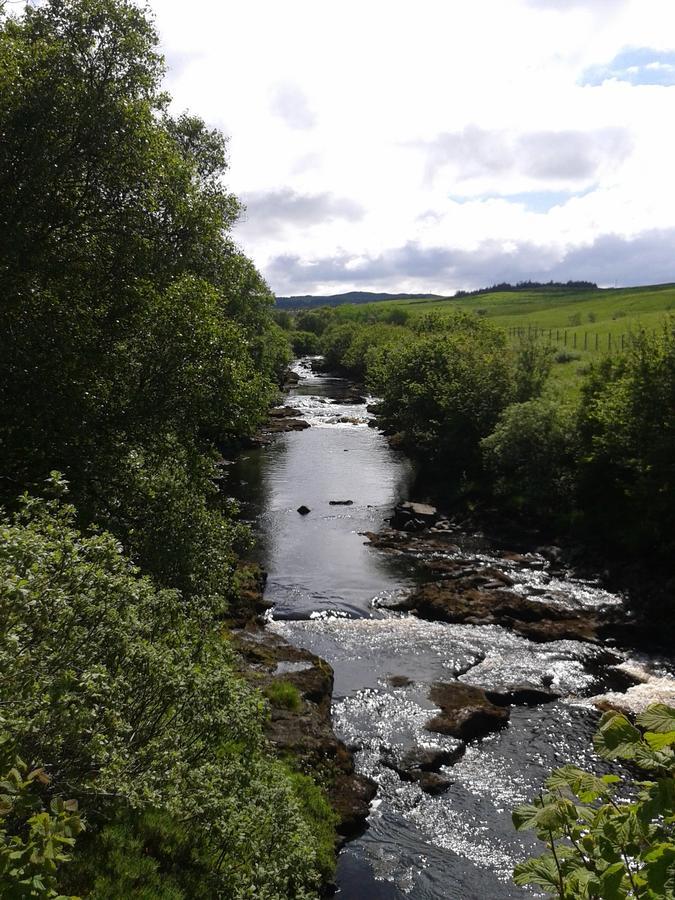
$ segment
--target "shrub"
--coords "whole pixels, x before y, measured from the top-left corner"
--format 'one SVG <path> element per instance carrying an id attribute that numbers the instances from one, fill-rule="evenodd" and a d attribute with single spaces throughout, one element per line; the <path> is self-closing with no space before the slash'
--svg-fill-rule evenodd
<path id="1" fill-rule="evenodd" d="M 617 547 L 649 556 L 660 555 L 665 561 L 675 553 L 675 505 L 672 500 L 675 477 L 675 323 L 669 322 L 661 333 L 654 336 L 641 332 L 630 342 L 626 352 L 617 358 L 608 358 L 592 368 L 583 383 L 580 414 L 581 455 L 580 460 L 581 498 L 590 533 L 600 533 Z"/>
<path id="2" fill-rule="evenodd" d="M 50 778 L 42 767 L 29 767 L 21 758 L 16 757 L 9 768 L 7 759 L 0 773 L 3 794 L 0 798 L 0 880 L 2 896 L 16 898 L 55 898 L 59 896 L 57 876 L 60 868 L 72 859 L 72 848 L 84 825 L 77 811 L 77 801 L 55 797 L 51 802 L 49 810 L 45 809 L 41 788 L 49 784 Z M 0 752 L 6 749 L 8 735 L 4 734 L 0 743 Z"/>
<path id="3" fill-rule="evenodd" d="M 513 394 L 513 372 L 505 347 L 505 336 L 483 320 L 467 314 L 459 314 L 446 320 L 448 330 L 438 335 L 427 334 L 381 348 L 374 356 L 369 371 L 370 388 L 381 397 L 379 419 L 388 431 L 401 433 L 404 448 L 435 466 L 441 467 L 452 480 L 474 469 L 480 461 L 479 441 L 492 431 L 499 414 Z"/>
<path id="4" fill-rule="evenodd" d="M 308 331 L 320 337 L 328 327 L 334 322 L 336 315 L 336 309 L 329 307 L 321 307 L 317 309 L 299 311 L 295 315 L 295 326 L 298 331 Z"/>
<path id="5" fill-rule="evenodd" d="M 521 402 L 531 399 L 540 395 L 549 375 L 552 365 L 553 351 L 551 347 L 540 343 L 534 338 L 530 337 L 522 343 L 521 347 L 517 350 L 515 360 L 515 398 Z"/>
<path id="6" fill-rule="evenodd" d="M 547 791 L 529 805 L 518 807 L 512 815 L 517 830 L 533 830 L 548 847 L 548 853 L 515 866 L 514 879 L 518 885 L 535 885 L 561 900 L 622 900 L 627 897 L 645 900 L 672 900 L 675 894 L 675 709 L 656 703 L 636 718 L 640 731 L 622 715 L 612 712 L 604 713 L 594 740 L 595 749 L 603 759 L 628 763 L 650 774 L 647 779 L 632 783 L 616 775 L 595 776 L 571 764 L 557 770 L 547 780 Z M 629 789 L 630 798 L 614 799 L 620 785 Z"/>
<path id="7" fill-rule="evenodd" d="M 400 326 L 408 323 L 410 316 L 408 311 L 399 307 L 395 307 L 386 313 L 384 319 L 387 323 Z"/>
<path id="8" fill-rule="evenodd" d="M 297 687 L 290 682 L 281 680 L 273 682 L 266 687 L 263 692 L 273 705 L 283 707 L 292 710 L 299 710 L 302 705 L 302 697 Z"/>
<path id="9" fill-rule="evenodd" d="M 493 432 L 480 442 L 486 469 L 492 475 L 495 494 L 515 510 L 543 517 L 550 516 L 570 515 L 574 502 L 576 467 L 576 456 L 578 445 L 575 408 L 549 398 L 539 398 L 522 403 L 511 405 L 502 412 Z"/>
<path id="10" fill-rule="evenodd" d="M 301 356 L 316 355 L 320 353 L 321 347 L 321 342 L 319 337 L 314 333 L 310 331 L 292 331 L 289 335 L 293 352 L 297 356 Z"/>
<path id="11" fill-rule="evenodd" d="M 333 325 L 327 328 L 322 337 L 321 345 L 326 364 L 329 368 L 338 370 L 342 367 L 344 358 L 352 342 L 361 326 L 353 322 L 346 322 L 341 324 Z"/>
<path id="12" fill-rule="evenodd" d="M 237 676 L 235 660 L 217 622 L 220 611 L 210 597 L 157 588 L 125 558 L 117 541 L 108 532 L 83 535 L 74 528 L 74 510 L 59 503 L 24 497 L 18 516 L 0 519 L 0 665 L 6 752 L 38 760 L 50 779 L 46 798 L 65 796 L 78 800 L 91 828 L 83 851 L 105 856 L 110 871 L 117 872 L 125 857 L 113 852 L 99 833 L 105 821 L 117 823 L 117 843 L 141 841 L 144 853 L 156 861 L 143 869 L 150 883 L 162 874 L 162 859 L 171 855 L 161 842 L 179 840 L 185 856 L 199 866 L 213 896 L 310 897 L 318 878 L 315 840 L 282 765 L 271 757 L 262 732 L 265 702 Z M 97 874 L 100 865 L 78 866 L 76 852 L 72 877 L 85 894 L 91 887 L 76 880 Z M 136 813 L 153 809 L 166 824 L 153 830 Z M 185 841 L 175 836 L 182 823 L 189 829 Z M 168 889 L 148 896 L 170 896 Z"/>

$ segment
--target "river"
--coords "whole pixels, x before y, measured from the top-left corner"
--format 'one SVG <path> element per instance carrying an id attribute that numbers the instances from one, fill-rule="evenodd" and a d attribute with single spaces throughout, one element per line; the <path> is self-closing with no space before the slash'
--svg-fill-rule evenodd
<path id="1" fill-rule="evenodd" d="M 536 839 L 512 830 L 511 810 L 537 793 L 550 769 L 571 761 L 581 766 L 596 767 L 590 743 L 599 716 L 587 699 L 620 679 L 618 671 L 606 663 L 606 651 L 592 644 L 567 640 L 536 644 L 499 626 L 457 625 L 430 622 L 387 610 L 387 601 L 412 589 L 420 577 L 415 560 L 369 547 L 363 532 L 378 532 L 397 501 L 407 498 L 414 480 L 411 465 L 401 454 L 391 450 L 377 429 L 369 427 L 365 402 L 346 381 L 314 374 L 305 360 L 295 366 L 301 380 L 286 399 L 313 427 L 280 435 L 270 446 L 246 452 L 229 470 L 230 483 L 257 535 L 260 561 L 268 574 L 266 598 L 274 604 L 268 627 L 326 659 L 335 670 L 333 717 L 337 734 L 356 751 L 356 767 L 379 783 L 365 834 L 342 849 L 338 864 L 338 896 L 343 900 L 446 900 L 501 899 L 534 896 L 511 882 L 512 865 L 537 850 Z M 508 727 L 470 743 L 460 760 L 439 771 L 450 783 L 445 792 L 434 796 L 400 777 L 388 762 L 415 748 L 447 750 L 450 755 L 460 742 L 423 728 L 436 707 L 427 697 L 431 683 L 456 679 L 491 690 L 541 683 L 542 677 L 551 681 L 560 698 L 538 706 L 513 706 Z M 516 591 L 531 597 L 544 596 L 578 607 L 610 606 L 622 602 L 593 583 L 553 569 L 545 557 L 530 552 L 527 565 L 510 562 L 502 550 L 477 533 L 456 536 L 461 555 L 508 571 Z M 637 659 L 658 676 L 668 671 L 667 661 Z M 304 516 L 296 511 L 302 504 L 311 510 Z M 330 500 L 353 503 L 332 506 Z"/>

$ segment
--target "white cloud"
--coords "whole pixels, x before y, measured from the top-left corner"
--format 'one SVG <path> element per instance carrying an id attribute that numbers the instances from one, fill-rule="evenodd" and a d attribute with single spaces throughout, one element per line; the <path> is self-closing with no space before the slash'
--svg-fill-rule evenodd
<path id="1" fill-rule="evenodd" d="M 661 234 L 673 224 L 675 181 L 671 178 L 675 87 L 632 84 L 612 78 L 592 87 L 580 84 L 583 74 L 618 57 L 628 45 L 654 49 L 657 62 L 675 48 L 675 7 L 670 0 L 459 0 L 455 3 L 402 0 L 345 0 L 337 6 L 307 0 L 234 0 L 226 4 L 195 0 L 187 7 L 176 0 L 151 0 L 169 61 L 177 61 L 168 84 L 178 110 L 187 107 L 230 135 L 230 187 L 248 202 L 248 214 L 235 236 L 280 293 L 329 288 L 416 288 L 415 278 L 432 285 L 431 264 L 439 251 L 473 254 L 477 265 L 444 266 L 437 289 L 448 291 L 468 285 L 468 280 L 493 281 L 509 260 L 523 276 L 535 275 L 542 256 L 587 266 L 586 250 L 605 259 L 612 237 L 643 247 L 644 274 L 631 267 L 638 282 L 675 277 L 675 253 L 662 261 L 653 254 L 670 252 Z M 519 247 L 508 256 L 484 248 Z M 635 241 L 651 233 L 652 251 Z"/>
<path id="2" fill-rule="evenodd" d="M 281 84 L 275 86 L 273 90 L 270 105 L 271 112 L 281 118 L 289 127 L 299 129 L 310 129 L 316 124 L 316 116 L 310 107 L 306 94 L 295 84 Z"/>

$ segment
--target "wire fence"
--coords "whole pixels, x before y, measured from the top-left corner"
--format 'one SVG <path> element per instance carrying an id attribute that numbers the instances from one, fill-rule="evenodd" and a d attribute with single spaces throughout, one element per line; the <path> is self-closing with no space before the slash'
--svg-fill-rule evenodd
<path id="1" fill-rule="evenodd" d="M 636 337 L 637 332 L 631 331 L 618 334 L 614 332 L 590 331 L 571 328 L 542 328 L 536 325 L 512 326 L 508 328 L 508 335 L 513 339 L 518 339 L 522 342 L 535 340 L 542 341 L 548 345 L 571 350 L 601 352 L 619 352 L 628 348 Z M 646 332 L 656 335 L 656 328 L 650 329 L 639 329 L 640 334 Z"/>

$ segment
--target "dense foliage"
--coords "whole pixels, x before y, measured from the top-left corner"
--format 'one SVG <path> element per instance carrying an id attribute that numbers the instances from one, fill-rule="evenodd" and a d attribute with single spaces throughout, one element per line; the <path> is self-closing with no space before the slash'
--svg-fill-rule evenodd
<path id="1" fill-rule="evenodd" d="M 240 206 L 224 186 L 225 140 L 192 115 L 172 116 L 162 87 L 163 63 L 148 13 L 128 0 L 47 0 L 15 17 L 0 9 L 0 400 L 0 766 L 4 776 L 0 806 L 0 860 L 3 896 L 54 896 L 67 892 L 102 898 L 312 898 L 333 865 L 334 818 L 319 787 L 275 758 L 263 735 L 268 703 L 241 679 L 224 624 L 229 602 L 237 599 L 236 559 L 250 537 L 236 519 L 236 506 L 219 492 L 215 460 L 255 431 L 273 400 L 291 352 L 283 329 L 271 320 L 271 292 L 228 235 Z"/>
<path id="2" fill-rule="evenodd" d="M 671 562 L 675 552 L 675 370 L 675 321 L 671 321 L 657 335 L 637 334 L 624 355 L 606 360 L 590 372 L 583 387 L 579 416 L 579 429 L 582 451 L 579 473 L 579 502 L 591 531 L 597 530 L 632 554 L 651 554 L 655 550 Z"/>
<path id="3" fill-rule="evenodd" d="M 603 716 L 594 741 L 596 751 L 603 759 L 630 763 L 646 773 L 646 780 L 624 781 L 617 775 L 596 776 L 571 765 L 558 769 L 547 780 L 547 790 L 530 805 L 521 806 L 513 812 L 514 825 L 520 830 L 534 830 L 549 848 L 545 854 L 518 864 L 514 873 L 516 884 L 534 884 L 561 900 L 624 900 L 631 897 L 646 900 L 672 900 L 675 896 L 675 709 L 656 703 L 636 718 L 639 730 L 622 715 L 610 711 Z"/>
<path id="4" fill-rule="evenodd" d="M 162 61 L 157 52 L 155 32 L 142 11 L 125 0 L 54 0 L 37 8 L 28 6 L 21 20 L 3 16 L 0 39 L 0 239 L 4 250 L 0 274 L 0 439 L 2 443 L 2 495 L 7 502 L 23 487 L 39 485 L 53 468 L 66 473 L 83 521 L 95 519 L 122 537 L 141 562 L 146 562 L 148 545 L 145 503 L 130 504 L 127 498 L 150 493 L 155 507 L 165 502 L 163 534 L 166 555 L 185 555 L 186 529 L 172 530 L 172 503 L 194 508 L 207 493 L 204 462 L 213 443 L 226 444 L 254 430 L 274 393 L 276 379 L 288 353 L 287 343 L 274 335 L 270 320 L 271 295 L 257 273 L 226 236 L 240 207 L 221 184 L 226 165 L 224 139 L 193 116 L 169 117 L 167 95 L 161 92 Z M 167 570 L 150 558 L 147 563 L 172 584 Z M 190 551 L 197 557 L 204 530 Z"/>
<path id="5" fill-rule="evenodd" d="M 605 552 L 627 554 L 627 558 L 649 557 L 655 563 L 669 560 L 675 552 L 675 503 L 675 326 L 671 320 L 655 335 L 641 330 L 631 335 L 622 354 L 600 358 L 583 376 L 580 394 L 560 391 L 549 378 L 554 357 L 550 348 L 533 338 L 508 347 L 504 334 L 479 315 L 466 313 L 442 314 L 435 310 L 410 318 L 404 309 L 344 307 L 299 312 L 285 321 L 291 338 L 300 325 L 318 336 L 327 367 L 363 381 L 379 399 L 379 421 L 386 432 L 398 434 L 397 445 L 422 461 L 427 473 L 433 473 L 438 486 L 456 492 L 470 486 L 472 496 L 497 504 L 504 512 L 550 528 L 572 531 Z"/>
<path id="6" fill-rule="evenodd" d="M 479 441 L 492 430 L 498 415 L 512 397 L 512 373 L 502 334 L 475 317 L 460 314 L 451 320 L 446 331 L 438 333 L 435 328 L 423 331 L 416 339 L 387 346 L 376 356 L 369 371 L 370 384 L 381 399 L 380 408 L 381 420 L 386 429 L 401 434 L 403 445 L 441 468 L 448 475 L 457 477 L 474 470 L 479 460 Z"/>
<path id="7" fill-rule="evenodd" d="M 4 749 L 39 762 L 49 777 L 43 791 L 47 798 L 77 799 L 86 814 L 91 838 L 84 840 L 83 853 L 97 861 L 75 860 L 66 876 L 71 889 L 104 897 L 101 880 L 110 868 L 116 879 L 125 877 L 125 857 L 113 862 L 100 828 L 112 819 L 130 844 L 149 828 L 150 810 L 192 864 L 169 875 L 175 896 L 194 896 L 191 881 L 198 869 L 201 896 L 309 897 L 316 880 L 315 840 L 302 814 L 301 804 L 281 764 L 270 759 L 263 736 L 265 702 L 238 677 L 225 632 L 213 625 L 222 612 L 208 596 L 188 598 L 174 589 L 158 589 L 126 559 L 118 542 L 107 532 L 83 535 L 73 527 L 74 509 L 57 501 L 48 502 L 24 497 L 19 514 L 0 522 L 0 682 L 2 686 Z M 147 881 L 137 872 L 134 881 L 162 892 L 161 861 L 168 851 L 160 849 L 157 859 L 146 858 Z"/>

